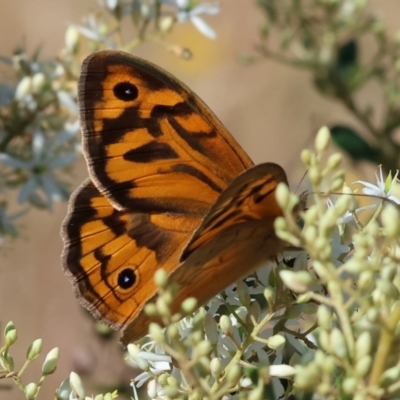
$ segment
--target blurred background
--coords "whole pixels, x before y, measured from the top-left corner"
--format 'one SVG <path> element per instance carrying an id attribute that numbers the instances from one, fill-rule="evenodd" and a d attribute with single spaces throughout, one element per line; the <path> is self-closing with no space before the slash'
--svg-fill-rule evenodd
<path id="1" fill-rule="evenodd" d="M 191 61 L 179 58 L 159 44 L 150 42 L 136 48 L 133 53 L 146 58 L 168 70 L 184 82 L 206 102 L 255 162 L 272 161 L 281 164 L 287 172 L 290 184 L 295 188 L 305 171 L 299 158 L 302 149 L 313 145 L 313 139 L 319 127 L 338 122 L 361 126 L 340 104 L 319 94 L 313 86 L 310 73 L 264 58 L 250 64 L 238 61 L 242 54 L 254 54 L 254 46 L 258 42 L 263 16 L 253 0 L 222 0 L 220 13 L 213 16 L 204 16 L 204 20 L 216 31 L 217 38 L 212 40 L 204 36 L 190 23 L 176 25 L 166 39 L 171 43 L 190 48 L 193 54 Z M 108 340 L 95 335 L 93 319 L 83 311 L 74 297 L 69 280 L 64 276 L 60 266 L 61 242 L 59 235 L 60 225 L 66 214 L 67 203 L 54 203 L 53 212 L 32 210 L 20 220 L 21 234 L 17 239 L 9 241 L 0 255 L 0 321 L 1 331 L 9 320 L 13 320 L 19 333 L 18 345 L 13 352 L 16 366 L 23 364 L 26 350 L 34 339 L 43 337 L 43 355 L 57 345 L 60 349 L 60 361 L 56 373 L 47 379 L 39 397 L 45 399 L 52 398 L 55 390 L 72 369 L 82 375 L 96 392 L 128 382 L 135 372 L 123 363 L 117 334 Z M 82 16 L 99 9 L 95 0 L 34 1 L 28 0 L 2 0 L 0 18 L 0 56 L 11 56 L 16 46 L 23 43 L 29 53 L 41 46 L 41 58 L 55 58 L 63 46 L 66 27 L 72 23 L 81 24 Z M 369 8 L 377 11 L 390 31 L 395 32 L 399 27 L 400 4 L 397 0 L 370 1 Z M 372 82 L 357 93 L 357 99 L 364 104 L 373 102 L 377 110 L 376 119 L 380 119 L 377 88 Z M 373 177 L 375 166 L 365 164 L 357 165 L 357 174 L 351 173 L 354 163 L 348 162 L 350 174 L 348 181 Z M 0 384 L 0 398 L 15 400 L 25 398 L 14 386 L 3 380 Z M 88 176 L 82 157 L 74 166 L 71 177 L 76 186 Z M 24 376 L 24 382 L 37 381 L 40 371 L 33 364 Z M 0 69 L 2 82 L 13 78 L 9 71 Z M 368 40 L 362 48 L 362 57 L 368 57 Z M 37 365 L 45 358 L 42 354 Z"/>

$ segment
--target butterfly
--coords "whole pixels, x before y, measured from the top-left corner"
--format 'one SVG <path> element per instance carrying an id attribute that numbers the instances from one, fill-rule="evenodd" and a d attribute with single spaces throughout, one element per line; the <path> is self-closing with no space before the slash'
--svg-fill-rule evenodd
<path id="1" fill-rule="evenodd" d="M 200 306 L 231 284 L 245 277 L 284 250 L 287 245 L 274 234 L 273 222 L 282 212 L 275 198 L 275 190 L 280 182 L 287 184 L 286 174 L 279 165 L 272 163 L 254 164 L 248 156 L 208 107 L 185 85 L 167 72 L 149 62 L 121 51 L 99 51 L 89 56 L 83 63 L 79 84 L 78 95 L 84 154 L 90 176 L 71 196 L 67 215 L 60 230 L 63 242 L 62 266 L 72 282 L 76 295 L 84 306 L 98 319 L 116 329 L 122 329 L 122 343 L 126 344 L 145 336 L 150 320 L 143 307 L 157 297 L 157 289 L 153 277 L 157 269 L 162 268 L 169 274 L 169 280 L 180 285 L 177 297 L 172 306 L 175 312 L 186 297 L 196 297 Z"/>

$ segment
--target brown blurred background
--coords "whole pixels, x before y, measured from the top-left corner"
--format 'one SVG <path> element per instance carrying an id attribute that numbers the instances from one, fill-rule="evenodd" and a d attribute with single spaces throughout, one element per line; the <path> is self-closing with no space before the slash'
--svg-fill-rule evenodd
<path id="1" fill-rule="evenodd" d="M 238 63 L 240 53 L 251 53 L 262 18 L 253 0 L 223 0 L 221 14 L 206 19 L 219 35 L 215 42 L 204 37 L 190 24 L 179 26 L 167 40 L 191 48 L 195 57 L 190 61 L 182 61 L 156 44 L 145 44 L 135 52 L 166 68 L 186 83 L 204 100 L 228 128 L 255 162 L 272 161 L 279 163 L 286 169 L 292 186 L 296 185 L 304 171 L 299 160 L 299 153 L 305 147 L 310 147 L 316 131 L 321 125 L 336 122 L 352 122 L 351 118 L 340 106 L 319 96 L 312 86 L 309 75 L 267 60 L 248 66 Z M 67 204 L 57 204 L 52 213 L 32 211 L 22 221 L 22 237 L 8 244 L 6 254 L 0 254 L 0 325 L 2 331 L 7 321 L 13 320 L 18 330 L 19 337 L 14 354 L 17 368 L 22 365 L 27 348 L 34 339 L 43 337 L 43 354 L 24 375 L 24 382 L 38 381 L 44 356 L 53 347 L 60 346 L 60 359 L 58 370 L 44 383 L 39 399 L 52 399 L 54 391 L 71 370 L 81 373 L 95 392 L 105 389 L 96 384 L 116 386 L 120 380 L 128 383 L 134 372 L 124 365 L 116 337 L 106 343 L 93 333 L 93 320 L 85 314 L 74 297 L 69 280 L 63 276 L 60 266 L 61 241 L 59 237 L 60 224 L 66 213 Z M 10 55 L 16 45 L 24 41 L 30 53 L 41 43 L 43 57 L 54 57 L 64 45 L 64 32 L 69 23 L 80 23 L 82 16 L 97 8 L 95 0 L 34 0 L 0 0 L 0 55 Z M 378 8 L 389 27 L 394 31 L 399 28 L 400 3 L 396 0 L 377 1 L 371 2 L 371 8 Z M 24 395 L 11 384 L 11 390 L 5 390 L 6 381 L 0 382 L 0 399 L 23 399 Z M 81 159 L 74 171 L 77 186 L 88 174 Z M 360 101 L 369 101 L 375 97 L 375 89 L 372 84 L 360 93 Z M 361 173 L 372 174 L 373 169 L 364 168 Z"/>

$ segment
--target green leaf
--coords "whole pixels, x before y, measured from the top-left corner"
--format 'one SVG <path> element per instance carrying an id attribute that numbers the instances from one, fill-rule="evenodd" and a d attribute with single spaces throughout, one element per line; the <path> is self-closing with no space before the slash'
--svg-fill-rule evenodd
<path id="1" fill-rule="evenodd" d="M 358 58 L 358 46 L 356 40 L 351 40 L 339 47 L 337 54 L 336 67 L 339 71 L 339 72 L 345 69 L 352 67 L 357 64 Z"/>
<path id="2" fill-rule="evenodd" d="M 343 125 L 336 125 L 332 127 L 331 126 L 330 131 L 333 142 L 341 149 L 345 152 L 355 161 L 368 161 L 375 164 L 379 164 L 379 150 L 375 148 L 370 145 L 353 129 L 347 126 Z"/>

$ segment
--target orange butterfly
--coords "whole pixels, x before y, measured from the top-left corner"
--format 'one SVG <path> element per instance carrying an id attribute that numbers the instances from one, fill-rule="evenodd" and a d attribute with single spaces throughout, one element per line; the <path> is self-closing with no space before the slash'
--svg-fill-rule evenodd
<path id="1" fill-rule="evenodd" d="M 186 86 L 168 73 L 148 62 L 123 52 L 99 50 L 84 61 L 79 86 L 79 103 L 84 152 L 90 176 L 75 192 L 70 199 L 69 210 L 61 228 L 64 247 L 62 258 L 63 268 L 71 279 L 77 296 L 95 317 L 116 329 L 123 329 L 122 343 L 126 344 L 145 335 L 150 319 L 144 312 L 144 306 L 155 299 L 157 290 L 153 278 L 155 271 L 162 267 L 180 287 L 174 309 L 178 310 L 181 301 L 192 295 L 202 305 L 231 284 L 247 275 L 284 250 L 286 244 L 275 236 L 273 222 L 282 212 L 275 199 L 275 189 L 280 182 L 288 183 L 284 170 L 276 164 L 266 163 L 255 166 L 247 155 L 208 107 Z"/>

